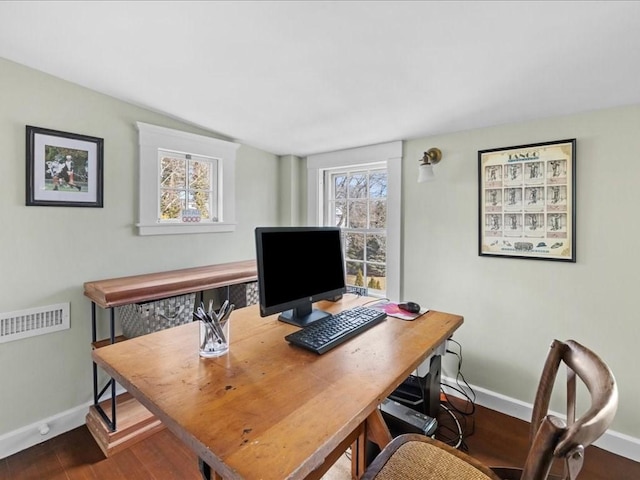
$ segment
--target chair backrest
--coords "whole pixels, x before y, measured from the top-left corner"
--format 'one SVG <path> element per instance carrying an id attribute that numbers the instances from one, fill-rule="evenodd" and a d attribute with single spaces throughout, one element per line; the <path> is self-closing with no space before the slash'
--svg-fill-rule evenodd
<path id="1" fill-rule="evenodd" d="M 405 433 L 394 438 L 380 453 L 367 468 L 360 480 L 502 480 L 499 476 L 491 469 L 476 459 L 451 446 L 421 434 Z"/>
<path id="2" fill-rule="evenodd" d="M 618 403 L 617 385 L 613 374 L 607 365 L 595 353 L 573 340 L 562 341 L 554 340 L 552 344 L 544 366 L 535 399 L 531 422 L 530 449 L 521 476 L 521 480 L 539 480 L 547 478 L 554 458 L 565 459 L 565 478 L 573 480 L 581 469 L 584 455 L 584 450 L 607 430 L 615 415 Z M 563 362 L 567 369 L 567 421 L 550 414 L 548 410 L 552 391 L 559 368 Z M 576 377 L 585 384 L 590 396 L 590 407 L 576 419 Z"/>

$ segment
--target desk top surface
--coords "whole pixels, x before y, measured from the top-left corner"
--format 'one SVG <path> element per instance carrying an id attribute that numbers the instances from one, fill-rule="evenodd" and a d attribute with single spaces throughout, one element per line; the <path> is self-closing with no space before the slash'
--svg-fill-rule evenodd
<path id="1" fill-rule="evenodd" d="M 200 457 L 225 478 L 264 479 L 286 479 L 303 478 L 322 464 L 326 456 L 366 419 L 389 394 L 427 357 L 463 323 L 462 316 L 432 311 L 410 322 L 391 317 L 333 350 L 320 355 L 289 345 L 283 337 L 297 328 L 277 320 L 277 316 L 261 318 L 256 305 L 235 311 L 230 320 L 230 352 L 222 357 L 205 359 L 198 356 L 198 324 L 194 322 L 98 349 L 92 351 L 93 359 L 153 413 Z M 320 302 L 317 307 L 335 312 L 372 300 L 348 294 L 339 302 Z"/>

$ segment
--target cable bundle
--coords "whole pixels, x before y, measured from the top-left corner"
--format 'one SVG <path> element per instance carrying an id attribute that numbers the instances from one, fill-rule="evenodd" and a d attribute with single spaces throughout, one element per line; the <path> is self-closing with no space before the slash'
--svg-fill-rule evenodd
<path id="1" fill-rule="evenodd" d="M 465 452 L 469 449 L 463 440 L 474 433 L 474 419 L 476 394 L 464 378 L 462 371 L 462 346 L 456 341 L 449 338 L 449 342 L 456 344 L 460 350 L 456 352 L 447 348 L 446 353 L 455 355 L 458 359 L 457 371 L 455 379 L 455 386 L 441 382 L 441 395 L 440 410 L 437 419 L 439 426 L 434 437 Z"/>

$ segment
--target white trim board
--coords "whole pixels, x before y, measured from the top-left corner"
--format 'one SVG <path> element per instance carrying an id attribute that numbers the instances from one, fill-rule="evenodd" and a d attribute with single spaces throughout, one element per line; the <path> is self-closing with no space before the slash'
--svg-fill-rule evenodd
<path id="1" fill-rule="evenodd" d="M 471 384 L 470 386 L 476 396 L 476 404 L 507 415 L 529 422 L 531 421 L 533 405 Z M 628 458 L 637 462 L 640 461 L 640 439 L 608 429 L 593 445 L 615 454 Z M 452 385 L 456 385 L 456 380 L 450 377 L 442 376 L 441 381 Z M 455 396 L 460 397 L 455 391 L 445 393 Z M 555 412 L 550 412 L 556 416 L 563 417 L 563 415 Z"/>
<path id="2" fill-rule="evenodd" d="M 85 424 L 89 407 L 94 402 L 87 402 L 86 404 L 73 408 L 37 422 L 6 433 L 0 436 L 0 460 L 26 449 L 49 440 L 59 435 Z M 46 434 L 40 433 L 40 427 L 45 426 L 49 429 Z"/>

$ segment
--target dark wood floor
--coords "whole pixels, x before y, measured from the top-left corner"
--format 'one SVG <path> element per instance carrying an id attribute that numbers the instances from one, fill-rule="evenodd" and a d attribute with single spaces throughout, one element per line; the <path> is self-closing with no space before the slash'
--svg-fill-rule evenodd
<path id="1" fill-rule="evenodd" d="M 133 479 L 172 480 L 199 479 L 196 457 L 173 435 L 167 430 L 162 431 L 126 450 L 105 458 L 87 429 L 83 426 L 11 456 L 0 460 L 0 480 L 85 480 L 93 479 L 108 480 L 129 480 Z M 490 465 L 521 465 L 525 455 L 528 430 L 528 423 L 477 406 L 473 417 L 461 419 L 466 431 L 472 434 L 463 440 L 469 453 Z M 640 479 L 640 463 L 612 454 L 592 446 L 587 449 L 585 464 L 579 480 L 623 480 Z M 444 417 L 438 419 L 441 426 L 441 438 L 453 438 L 447 427 L 455 425 Z"/>

